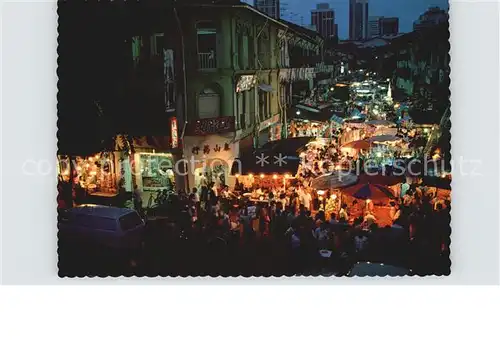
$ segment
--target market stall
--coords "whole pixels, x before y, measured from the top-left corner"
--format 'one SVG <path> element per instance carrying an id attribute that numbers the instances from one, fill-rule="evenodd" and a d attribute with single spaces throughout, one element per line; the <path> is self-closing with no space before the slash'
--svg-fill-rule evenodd
<path id="1" fill-rule="evenodd" d="M 312 137 L 321 137 L 325 136 L 329 133 L 331 112 L 331 104 L 326 104 L 315 106 L 304 104 L 298 104 L 292 108 L 289 115 L 291 116 L 289 125 L 288 126 L 288 135 L 293 138 L 298 137 L 303 137 L 307 136 Z"/>
<path id="2" fill-rule="evenodd" d="M 380 226 L 392 225 L 389 213 L 389 202 L 395 197 L 392 191 L 387 187 L 379 184 L 361 183 L 361 182 L 353 186 L 342 190 L 342 193 L 345 199 L 350 205 L 349 209 L 351 214 L 351 218 L 355 218 L 366 215 L 368 213 L 372 214 L 376 219 L 377 224 Z"/>
<path id="3" fill-rule="evenodd" d="M 112 204 L 113 200 L 118 194 L 119 190 L 120 168 L 120 152 L 102 152 L 97 153 L 92 156 L 82 157 L 78 156 L 74 157 L 70 157 L 61 155 L 58 156 L 58 173 L 62 181 L 69 182 L 73 182 L 75 190 L 74 199 L 76 203 L 84 203 L 91 202 L 107 204 Z"/>

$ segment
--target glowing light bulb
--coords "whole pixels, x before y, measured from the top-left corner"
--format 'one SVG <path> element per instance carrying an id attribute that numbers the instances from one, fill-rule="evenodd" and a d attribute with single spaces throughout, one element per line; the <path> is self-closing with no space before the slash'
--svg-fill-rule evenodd
<path id="1" fill-rule="evenodd" d="M 264 178 L 264 174 L 260 174 L 260 178 Z"/>
<path id="2" fill-rule="evenodd" d="M 277 179 L 279 177 L 276 175 L 277 174 L 273 175 L 273 179 Z"/>

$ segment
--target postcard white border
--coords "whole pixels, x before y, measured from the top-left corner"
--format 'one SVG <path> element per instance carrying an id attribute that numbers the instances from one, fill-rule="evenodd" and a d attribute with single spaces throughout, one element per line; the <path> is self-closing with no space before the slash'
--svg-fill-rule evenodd
<path id="1" fill-rule="evenodd" d="M 42 2 L 5 2 L 2 7 L 2 65 L 1 184 L 1 261 L 0 278 L 3 284 L 109 284 L 112 280 L 117 284 L 357 284 L 499 284 L 499 166 L 499 120 L 498 115 L 499 77 L 499 29 L 498 4 L 494 1 L 451 0 L 452 92 L 452 146 L 453 158 L 480 159 L 482 163 L 479 177 L 453 177 L 452 274 L 448 277 L 381 279 L 322 279 L 306 278 L 246 279 L 242 278 L 218 279 L 119 278 L 70 280 L 57 278 L 55 175 L 56 133 L 56 3 Z M 35 160 L 46 176 L 28 176 L 22 172 L 26 160 Z M 54 160 L 53 165 L 42 160 Z"/>

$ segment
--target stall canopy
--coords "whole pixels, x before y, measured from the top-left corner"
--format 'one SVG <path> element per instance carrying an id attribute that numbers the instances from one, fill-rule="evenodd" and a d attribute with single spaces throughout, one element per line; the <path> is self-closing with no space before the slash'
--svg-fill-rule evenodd
<path id="1" fill-rule="evenodd" d="M 406 115 L 406 116 L 400 119 L 399 119 L 397 123 L 399 123 L 399 124 L 412 122 L 412 120 L 410 116 L 408 115 Z"/>
<path id="2" fill-rule="evenodd" d="M 393 142 L 401 140 L 399 137 L 392 135 L 377 135 L 368 139 L 368 142 L 372 143 L 376 143 Z"/>
<path id="3" fill-rule="evenodd" d="M 361 113 L 360 112 L 358 109 L 353 109 L 352 113 L 351 114 L 351 118 L 355 117 L 359 117 Z"/>
<path id="4" fill-rule="evenodd" d="M 355 174 L 337 171 L 315 178 L 312 182 L 311 187 L 318 190 L 335 189 L 347 187 L 356 183 L 358 178 Z"/>
<path id="5" fill-rule="evenodd" d="M 258 86 L 260 90 L 267 92 L 273 92 L 274 90 L 272 86 L 267 84 L 259 84 L 259 86 Z"/>
<path id="6" fill-rule="evenodd" d="M 393 122 L 385 120 L 370 120 L 372 121 L 367 121 L 366 124 L 367 124 L 375 126 L 391 126 L 396 125 Z"/>
<path id="7" fill-rule="evenodd" d="M 305 149 L 308 143 L 315 139 L 312 137 L 299 137 L 295 138 L 290 138 L 271 141 L 263 145 L 260 149 L 256 151 L 256 154 L 260 154 L 262 152 L 268 153 L 271 152 L 275 154 L 280 154 L 290 156 L 298 156 L 299 153 Z"/>
<path id="8" fill-rule="evenodd" d="M 299 109 L 314 113 L 319 113 L 322 111 L 318 109 L 311 106 L 309 106 L 301 104 L 297 104 L 295 107 L 298 109 Z"/>
<path id="9" fill-rule="evenodd" d="M 292 176 L 296 176 L 300 162 L 299 155 L 314 138 L 310 137 L 300 137 L 284 139 L 268 142 L 251 154 L 243 155 L 234 162 L 232 166 L 231 173 L 233 175 L 239 174 L 243 175 L 254 174 L 288 174 Z"/>
<path id="10" fill-rule="evenodd" d="M 343 145 L 342 144 L 342 148 L 349 148 L 358 150 L 362 150 L 369 149 L 371 144 L 368 141 L 364 140 L 356 140 Z"/>
<path id="11" fill-rule="evenodd" d="M 231 168 L 231 175 L 247 175 L 251 174 L 255 175 L 264 174 L 268 175 L 271 174 L 283 175 L 287 174 L 293 177 L 296 175 L 300 164 L 300 158 L 296 156 L 281 156 L 281 161 L 277 162 L 279 155 L 272 152 L 261 152 L 235 159 Z"/>
<path id="12" fill-rule="evenodd" d="M 382 185 L 377 184 L 373 184 L 367 183 L 369 184 L 358 184 L 344 190 L 346 193 L 358 199 L 362 199 L 364 200 L 368 199 L 375 200 L 380 201 L 378 200 L 391 199 L 395 197 L 389 189 Z"/>
<path id="13" fill-rule="evenodd" d="M 303 104 L 298 104 L 293 107 L 292 114 L 293 118 L 298 119 L 302 119 L 321 122 L 327 122 L 332 114 L 331 109 L 331 104 L 327 104 L 318 106 L 314 106 Z M 293 110 L 300 111 L 304 112 L 297 115 Z"/>
<path id="14" fill-rule="evenodd" d="M 331 121 L 340 125 L 342 125 L 344 123 L 344 119 L 335 114 L 330 118 Z"/>
<path id="15" fill-rule="evenodd" d="M 369 175 L 364 173 L 364 174 L 359 175 L 359 183 L 362 184 L 375 184 L 389 186 L 395 185 L 400 183 L 404 180 L 403 176 L 386 175 L 378 174 L 371 174 Z"/>
<path id="16" fill-rule="evenodd" d="M 364 118 L 361 116 L 351 117 L 353 118 L 344 119 L 345 124 L 346 123 L 351 123 L 364 124 Z"/>

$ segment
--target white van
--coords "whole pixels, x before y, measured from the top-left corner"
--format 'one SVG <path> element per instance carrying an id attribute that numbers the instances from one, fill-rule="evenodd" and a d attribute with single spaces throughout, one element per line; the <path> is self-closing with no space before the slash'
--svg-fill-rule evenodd
<path id="1" fill-rule="evenodd" d="M 136 211 L 132 209 L 112 207 L 96 205 L 79 205 L 81 206 L 60 211 L 59 216 L 59 238 L 67 241 L 99 245 L 111 248 L 126 249 L 138 249 L 142 246 L 145 223 Z"/>

